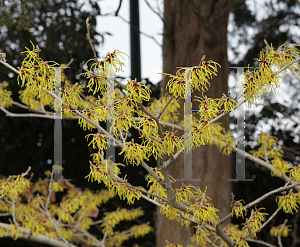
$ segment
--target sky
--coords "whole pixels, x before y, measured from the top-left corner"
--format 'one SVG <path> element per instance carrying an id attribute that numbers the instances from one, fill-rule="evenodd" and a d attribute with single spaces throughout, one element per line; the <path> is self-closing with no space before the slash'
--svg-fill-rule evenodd
<path id="1" fill-rule="evenodd" d="M 152 39 L 142 34 L 140 35 L 141 47 L 141 74 L 143 79 L 147 78 L 155 84 L 161 80 L 162 75 L 157 73 L 162 73 L 162 48 L 161 50 L 163 24 L 160 18 L 149 8 L 144 0 L 139 0 L 140 20 L 140 31 L 154 37 L 159 44 L 158 44 Z M 130 57 L 130 25 L 123 20 L 129 21 L 129 0 L 122 1 L 122 5 L 118 15 L 121 17 L 115 17 L 114 14 L 117 9 L 119 4 L 119 0 L 106 0 L 98 2 L 101 10 L 101 15 L 112 14 L 112 16 L 97 16 L 97 25 L 96 30 L 100 33 L 109 32 L 113 35 L 111 36 L 106 35 L 104 44 L 98 47 L 99 54 L 104 57 L 107 52 L 111 52 L 117 49 L 129 55 Z M 130 74 L 130 60 L 125 56 L 124 64 L 127 66 L 123 69 L 125 73 L 120 73 L 117 75 L 124 77 L 129 78 Z M 157 3 L 159 3 L 162 12 L 162 7 L 161 0 L 152 1 L 152 0 L 148 1 L 154 9 L 157 9 Z"/>

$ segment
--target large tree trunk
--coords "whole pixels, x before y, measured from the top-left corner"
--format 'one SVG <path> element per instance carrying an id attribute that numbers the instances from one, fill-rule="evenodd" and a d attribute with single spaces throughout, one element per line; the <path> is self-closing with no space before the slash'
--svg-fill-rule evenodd
<path id="1" fill-rule="evenodd" d="M 229 71 L 228 67 L 227 48 L 227 27 L 230 8 L 230 0 L 207 0 L 203 1 L 195 0 L 165 0 L 164 5 L 164 26 L 163 49 L 163 71 L 166 73 L 175 74 L 176 70 L 175 66 L 197 66 L 202 56 L 205 55 L 207 60 L 212 60 L 222 65 L 218 70 L 218 76 L 210 81 L 211 86 L 205 94 L 209 97 L 214 98 L 220 98 L 223 93 L 228 93 L 228 75 Z M 216 146 L 203 146 L 192 151 L 193 161 L 193 179 L 201 179 L 201 181 L 185 181 L 184 184 L 191 184 L 204 190 L 207 185 L 207 195 L 212 199 L 212 203 L 222 212 L 218 215 L 222 217 L 230 212 L 231 192 L 232 186 L 228 179 L 232 179 L 231 174 L 231 161 L 230 157 L 219 154 L 218 150 Z M 191 229 L 187 229 L 174 221 L 170 221 L 165 217 L 160 215 L 158 207 L 157 213 L 156 226 L 156 239 L 158 247 L 165 246 L 167 240 L 171 243 L 177 243 L 186 246 L 191 243 Z M 170 170 L 170 174 L 176 179 L 183 179 L 184 156 L 182 153 Z M 223 125 L 227 131 L 229 124 L 229 117 L 227 116 L 221 120 Z M 184 104 L 181 100 L 180 120 L 183 120 Z M 167 79 L 162 83 L 162 94 L 166 93 L 166 85 Z M 175 182 L 174 187 L 180 187 L 183 182 Z M 197 109 L 198 105 L 197 102 L 193 101 L 193 109 Z M 201 96 L 201 92 L 195 92 L 193 95 Z"/>

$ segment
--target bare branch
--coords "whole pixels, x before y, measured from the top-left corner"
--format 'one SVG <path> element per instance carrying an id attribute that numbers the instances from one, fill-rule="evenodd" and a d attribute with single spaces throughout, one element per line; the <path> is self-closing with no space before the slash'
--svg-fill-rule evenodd
<path id="1" fill-rule="evenodd" d="M 276 246 L 275 246 L 264 241 L 260 240 L 259 240 L 248 238 L 247 240 L 248 242 L 252 242 L 267 246 L 268 247 L 278 247 Z"/>
<path id="2" fill-rule="evenodd" d="M 96 63 L 99 63 L 97 56 L 96 51 L 92 43 L 90 35 L 90 29 L 89 18 L 87 18 L 86 21 L 87 30 L 87 34 L 86 35 L 92 49 L 94 55 L 94 59 Z"/>
<path id="3" fill-rule="evenodd" d="M 117 17 L 120 10 L 122 3 L 123 0 L 120 0 L 119 3 L 119 5 L 115 13 L 115 17 L 116 15 Z"/>

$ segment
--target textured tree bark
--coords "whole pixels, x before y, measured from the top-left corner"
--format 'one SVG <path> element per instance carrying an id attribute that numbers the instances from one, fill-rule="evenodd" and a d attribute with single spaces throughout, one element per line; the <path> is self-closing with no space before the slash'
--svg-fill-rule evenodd
<path id="1" fill-rule="evenodd" d="M 175 66 L 197 66 L 202 56 L 206 56 L 205 60 L 212 60 L 222 65 L 218 70 L 218 76 L 210 81 L 211 86 L 205 95 L 212 98 L 221 97 L 223 93 L 227 94 L 228 90 L 228 75 L 229 71 L 228 67 L 227 48 L 227 27 L 231 1 L 229 0 L 193 0 L 189 1 L 185 0 L 164 0 L 164 26 L 163 49 L 163 71 L 166 73 L 175 74 L 176 70 Z M 231 192 L 232 186 L 228 179 L 232 179 L 231 174 L 231 161 L 230 157 L 220 154 L 216 146 L 203 146 L 192 151 L 193 160 L 192 164 L 193 170 L 193 179 L 201 179 L 201 181 L 185 181 L 184 184 L 191 184 L 204 190 L 207 185 L 207 195 L 212 199 L 212 203 L 222 212 L 218 215 L 222 217 L 230 212 Z M 158 207 L 156 221 L 156 242 L 158 247 L 165 246 L 167 240 L 171 243 L 181 244 L 185 246 L 192 244 L 191 239 L 191 227 L 188 229 L 182 226 L 178 222 L 170 221 L 165 217 L 160 215 Z M 182 153 L 170 169 L 170 174 L 176 179 L 183 179 L 184 156 Z M 228 130 L 229 122 L 229 117 L 227 116 L 221 120 L 224 127 Z M 182 99 L 180 113 L 180 120 L 183 120 L 184 108 L 184 103 Z M 166 91 L 166 87 L 167 79 L 162 82 L 162 96 Z M 197 109 L 198 106 L 197 101 L 193 101 L 192 109 Z M 181 186 L 183 182 L 176 182 L 173 186 L 177 188 Z M 201 96 L 201 92 L 194 92 L 193 95 Z M 184 132 L 178 132 L 181 136 Z"/>

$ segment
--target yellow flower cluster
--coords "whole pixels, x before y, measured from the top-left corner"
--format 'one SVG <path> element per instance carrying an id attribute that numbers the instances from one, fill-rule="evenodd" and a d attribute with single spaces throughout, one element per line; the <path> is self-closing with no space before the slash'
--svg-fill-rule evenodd
<path id="1" fill-rule="evenodd" d="M 208 241 L 208 236 L 211 235 L 211 231 L 203 225 L 198 226 L 200 225 L 194 227 L 197 229 L 195 234 L 193 235 L 191 239 L 195 245 L 196 244 L 198 246 L 205 247 Z"/>
<path id="2" fill-rule="evenodd" d="M 266 160 L 266 156 L 267 157 L 269 162 L 273 165 L 274 169 L 271 171 L 271 175 L 274 176 L 279 176 L 279 177 L 287 172 L 288 172 L 289 168 L 288 162 L 283 160 L 282 158 L 283 154 L 283 150 L 277 144 L 278 140 L 277 138 L 265 133 L 261 133 L 258 138 L 258 144 L 262 146 L 256 151 L 254 150 L 249 152 L 251 153 L 256 157 Z"/>
<path id="3" fill-rule="evenodd" d="M 214 78 L 212 77 L 217 75 L 217 66 L 218 66 L 222 67 L 217 63 L 213 61 L 209 60 L 210 61 L 201 61 L 199 65 L 191 68 L 190 70 L 191 78 L 191 87 L 192 93 L 194 90 L 198 90 L 202 91 L 202 93 L 208 90 L 208 85 L 210 85 L 209 81 L 208 80 Z M 186 94 L 185 87 L 186 80 L 185 76 L 187 72 L 188 73 L 186 69 L 181 69 L 176 72 L 176 75 L 166 74 L 168 73 L 163 73 L 165 78 L 165 76 L 169 76 L 171 79 L 168 81 L 167 86 L 169 88 L 169 92 L 175 96 L 176 98 L 180 97 L 182 98 L 186 98 Z"/>
<path id="4" fill-rule="evenodd" d="M 113 191 L 103 190 L 95 192 L 85 189 L 82 193 L 73 185 L 68 182 L 60 181 L 57 182 L 51 181 L 50 187 L 54 192 L 53 193 L 67 189 L 67 192 L 60 203 L 55 203 L 55 196 L 49 196 L 49 181 L 40 179 L 34 184 L 24 177 L 28 172 L 21 175 L 15 175 L 0 181 L 0 191 L 1 195 L 0 202 L 0 211 L 8 213 L 14 217 L 16 224 L 12 224 L 7 227 L 0 227 L 0 237 L 4 237 L 4 233 L 8 234 L 15 240 L 23 236 L 20 227 L 30 231 L 36 238 L 40 234 L 55 239 L 59 239 L 61 234 L 68 242 L 75 243 L 79 241 L 73 236 L 78 233 L 77 229 L 70 227 L 65 227 L 61 222 L 79 227 L 83 231 L 88 231 L 93 222 L 92 218 L 97 218 L 100 206 L 116 195 Z M 144 214 L 140 208 L 130 210 L 124 209 L 106 213 L 102 223 L 103 231 L 113 235 L 112 229 L 119 221 L 124 220 L 130 221 Z M 143 224 L 139 226 L 134 226 L 130 229 L 119 234 L 127 235 L 126 239 L 131 237 L 136 238 L 146 235 L 153 230 L 148 224 Z M 82 237 L 85 242 L 91 242 L 89 234 L 84 234 Z M 54 175 L 48 171 L 44 173 L 49 177 Z M 126 240 L 124 238 L 121 244 Z M 60 234 L 56 231 L 59 229 Z M 55 228 L 54 223 L 58 228 Z"/>
<path id="5" fill-rule="evenodd" d="M 281 196 L 277 196 L 276 198 L 276 202 L 278 202 L 278 207 L 282 208 L 285 213 L 289 213 L 293 214 L 293 210 L 296 210 L 294 211 L 298 212 L 298 205 L 299 199 L 297 194 L 295 194 L 291 191 L 287 194 L 286 195 L 284 191 L 284 194 Z"/>
<path id="6" fill-rule="evenodd" d="M 275 92 L 275 89 L 279 87 L 279 80 L 283 78 L 283 74 L 287 69 L 283 71 L 279 72 L 285 65 L 290 63 L 298 57 L 299 57 L 299 50 L 295 47 L 299 45 L 292 44 L 287 47 L 287 43 L 280 46 L 276 52 L 272 46 L 265 50 L 261 51 L 260 56 L 257 60 L 259 61 L 259 66 L 252 71 L 248 69 L 244 76 L 245 82 L 243 85 L 245 89 L 244 95 L 249 107 L 253 104 L 257 105 L 257 103 L 260 94 L 264 94 L 268 91 Z M 299 71 L 299 63 L 294 63 L 290 68 L 295 72 Z"/>
<path id="7" fill-rule="evenodd" d="M 131 232 L 131 236 L 135 238 L 142 237 L 151 232 L 152 230 L 153 232 L 153 229 L 150 225 L 149 227 L 149 223 L 145 223 L 147 224 L 135 225 L 130 228 Z"/>
<path id="8" fill-rule="evenodd" d="M 196 190 L 193 195 L 193 199 L 195 199 L 195 203 L 190 205 L 190 209 L 194 210 L 194 214 L 193 215 L 196 221 L 200 224 L 201 222 L 205 222 L 211 224 L 215 227 L 219 222 L 219 217 L 216 212 L 220 211 L 214 207 L 213 204 L 209 203 L 208 200 L 212 200 L 207 196 L 206 197 L 206 193 L 207 187 L 203 193 L 200 188 L 195 188 Z"/>
<path id="9" fill-rule="evenodd" d="M 232 152 L 232 147 L 234 143 L 234 140 L 230 130 L 226 131 L 228 132 L 226 133 L 224 128 L 222 127 L 220 123 L 214 123 L 209 125 L 210 129 L 210 133 L 208 142 L 211 146 L 212 144 L 216 145 L 219 149 L 219 151 L 226 155 L 230 155 Z"/>
<path id="10" fill-rule="evenodd" d="M 101 225 L 105 234 L 107 234 L 107 236 L 109 236 L 113 235 L 113 228 L 122 221 L 127 220 L 127 221 L 135 219 L 143 215 L 145 213 L 140 208 L 129 210 L 124 208 L 113 212 L 108 212 L 104 213 L 104 221 Z M 135 231 L 137 236 L 139 235 L 137 231 Z"/>
<path id="11" fill-rule="evenodd" d="M 145 84 L 141 82 L 138 82 L 135 80 L 131 81 L 129 81 L 126 86 L 125 86 L 128 93 L 128 98 L 133 100 L 134 103 L 142 103 L 142 100 L 149 101 L 150 101 L 150 95 L 151 91 Z"/>
<path id="12" fill-rule="evenodd" d="M 136 143 L 132 142 L 127 142 L 126 145 L 119 154 L 125 153 L 124 158 L 127 161 L 134 166 L 135 165 L 139 166 L 138 165 L 145 160 L 149 160 L 146 155 L 147 152 L 146 147 Z"/>
<path id="13" fill-rule="evenodd" d="M 95 59 L 91 59 L 87 61 L 85 65 L 87 66 L 89 62 L 93 60 L 94 62 L 90 68 L 90 70 L 84 73 L 83 73 L 79 75 L 83 75 L 89 80 L 87 84 L 89 91 L 92 91 L 94 95 L 98 92 L 103 93 L 108 88 L 107 85 L 109 85 L 109 89 L 111 84 L 110 80 L 114 81 L 114 77 L 113 68 L 118 72 L 118 71 L 122 71 L 122 66 L 125 64 L 119 59 L 119 55 L 120 56 L 124 59 L 121 54 L 128 55 L 118 50 L 115 50 L 115 51 L 111 53 L 107 53 L 104 60 L 100 61 L 95 61 Z"/>
<path id="14" fill-rule="evenodd" d="M 223 228 L 226 233 L 230 238 L 233 241 L 239 241 L 242 236 L 244 235 L 244 231 L 243 231 L 239 229 L 239 225 L 235 225 L 231 223 L 230 222 L 227 226 L 223 227 Z M 225 244 L 225 246 L 227 245 L 224 241 L 224 240 L 219 237 L 215 240 L 219 239 L 221 243 L 221 244 Z"/>
<path id="15" fill-rule="evenodd" d="M 169 103 L 169 104 L 165 110 L 162 116 L 161 115 L 161 120 L 166 122 L 175 123 L 178 121 L 179 117 L 179 113 L 178 111 L 180 107 L 178 100 L 174 99 Z M 154 101 L 150 103 L 148 107 L 146 109 L 153 113 L 154 115 L 158 116 L 158 114 L 159 114 L 170 99 L 171 97 L 167 92 L 164 96 L 157 100 L 158 99 L 154 99 Z"/>
<path id="16" fill-rule="evenodd" d="M 281 225 L 271 227 L 270 231 L 270 235 L 275 237 L 277 238 L 280 231 L 281 231 L 281 236 L 284 237 L 288 237 L 289 233 L 289 232 L 293 231 L 289 228 L 292 226 L 288 225 L 284 225 L 284 227 L 281 223 Z M 281 230 L 282 228 L 282 232 Z"/>
<path id="17" fill-rule="evenodd" d="M 55 62 L 47 61 L 43 61 L 39 56 L 40 51 L 38 46 L 36 47 L 32 44 L 34 50 L 30 50 L 26 47 L 27 51 L 22 53 L 26 53 L 26 57 L 23 61 L 18 78 L 18 82 L 19 84 L 21 79 L 21 86 L 25 86 L 27 87 L 31 86 L 28 93 L 32 94 L 34 96 L 38 96 L 39 99 L 41 99 L 48 93 L 44 90 L 54 91 L 55 75 L 55 71 L 52 66 L 59 65 Z"/>
<path id="18" fill-rule="evenodd" d="M 243 211 L 244 211 L 246 215 L 247 209 L 243 206 L 242 201 L 245 201 L 242 199 L 238 201 L 237 201 L 233 204 L 232 211 L 232 217 L 234 213 L 235 214 L 237 218 L 241 216 L 243 218 L 244 216 Z"/>
<path id="19" fill-rule="evenodd" d="M 246 219 L 246 222 L 242 224 L 245 226 L 241 230 L 248 231 L 250 227 L 251 232 L 253 232 L 260 228 L 262 226 L 262 222 L 266 220 L 265 215 L 269 215 L 267 213 L 263 213 L 259 211 L 265 208 L 256 209 L 255 207 L 255 210 L 252 210 L 250 219 Z M 251 238 L 256 238 L 256 233 L 255 233 L 251 235 Z"/>
<path id="20" fill-rule="evenodd" d="M 184 150 L 184 141 L 183 136 L 177 136 L 175 132 L 166 131 L 162 138 L 159 134 L 157 122 L 142 111 L 140 105 L 144 101 L 150 101 L 151 90 L 142 82 L 131 80 L 123 87 L 127 94 L 118 89 L 114 89 L 114 121 L 110 132 L 115 136 L 122 139 L 125 145 L 119 155 L 124 154 L 124 160 L 133 165 L 139 165 L 152 155 L 156 158 L 165 154 L 170 155 L 179 150 Z M 90 165 L 90 173 L 85 177 L 92 181 L 103 182 L 109 189 L 106 195 L 95 195 L 89 191 L 80 192 L 70 188 L 68 195 L 60 205 L 50 203 L 47 209 L 53 217 L 70 224 L 77 224 L 81 229 L 88 230 L 92 223 L 96 208 L 104 201 L 116 194 L 123 200 L 127 199 L 128 203 L 132 204 L 141 197 L 141 187 L 135 189 L 124 179 L 119 179 L 120 170 L 117 164 L 103 158 L 101 151 L 107 149 L 107 138 L 103 133 L 87 134 L 86 139 L 92 138 L 88 145 L 92 145 L 98 151 L 92 155 L 94 164 Z M 72 85 L 63 77 L 64 85 L 61 92 L 62 100 L 72 108 L 83 108 L 82 113 L 94 123 L 107 122 L 107 113 L 109 109 L 107 95 L 103 92 L 115 86 L 114 72 L 122 71 L 123 62 L 119 58 L 123 53 L 116 50 L 107 54 L 103 61 L 99 61 L 95 58 L 91 68 L 82 74 L 88 79 L 87 87 L 94 93 L 104 94 L 102 98 L 91 96 L 79 98 L 83 91 L 83 85 Z M 186 204 L 190 211 L 184 213 L 173 207 L 164 200 L 148 195 L 151 198 L 162 204 L 161 214 L 185 224 L 188 222 L 178 216 L 181 215 L 193 218 L 198 222 L 197 230 L 192 239 L 195 244 L 205 246 L 210 232 L 203 223 L 209 224 L 215 227 L 219 224 L 218 210 L 209 201 L 206 192 L 192 186 L 183 185 L 181 188 L 173 190 L 177 202 Z M 206 96 L 198 97 L 200 119 L 192 118 L 192 126 L 189 134 L 192 134 L 192 148 L 207 144 L 214 144 L 225 154 L 230 155 L 232 148 L 233 139 L 230 132 L 226 133 L 220 124 L 208 124 L 221 113 L 234 110 L 237 102 L 224 94 L 220 99 L 213 99 Z M 245 96 L 249 105 L 257 102 L 259 94 L 275 90 L 279 85 L 279 79 L 283 77 L 278 71 L 286 64 L 298 57 L 299 50 L 291 46 L 284 45 L 276 51 L 272 48 L 262 52 L 259 60 L 259 67 L 252 72 L 248 70 L 245 74 Z M 43 99 L 43 105 L 53 106 L 53 98 L 45 92 L 54 90 L 54 71 L 51 67 L 58 64 L 54 62 L 45 62 L 39 56 L 40 49 L 34 46 L 32 52 L 28 48 L 18 78 L 26 88 L 20 92 L 20 97 L 23 102 L 33 108 L 40 108 L 40 102 L 36 99 Z M 178 120 L 178 110 L 180 106 L 176 98 L 185 98 L 187 93 L 186 86 L 186 76 L 189 71 L 182 69 L 174 75 L 164 74 L 170 76 L 167 87 L 173 96 L 167 95 L 149 104 L 146 108 L 158 117 L 163 108 L 164 112 L 159 120 L 174 122 Z M 33 187 L 43 195 L 30 199 L 31 209 L 18 205 L 16 219 L 33 232 L 38 233 L 46 230 L 51 237 L 60 238 L 55 229 L 47 217 L 36 211 L 50 201 L 46 197 L 47 190 L 46 183 L 40 181 Z M 287 163 L 282 160 L 282 150 L 274 147 L 278 141 L 269 135 L 261 135 L 258 142 L 263 146 L 254 155 L 266 159 L 271 159 L 270 163 L 274 166 L 273 175 L 285 174 L 288 169 Z M 129 236 L 124 232 L 114 232 L 113 228 L 122 220 L 132 220 L 140 215 L 138 210 L 131 214 L 123 209 L 118 211 L 106 213 L 102 226 L 106 234 L 115 236 L 111 237 L 107 246 L 120 246 Z M 218 62 L 207 61 L 203 58 L 198 66 L 191 68 L 191 91 L 199 90 L 203 93 L 208 90 L 209 82 L 217 73 Z M 7 180 L 1 181 L 0 196 L 5 194 L 4 198 L 8 200 L 15 200 L 20 193 L 28 192 L 30 182 L 21 177 L 12 177 Z M 279 206 L 286 212 L 297 211 L 298 195 L 291 193 L 277 197 Z M 168 199 L 166 189 L 149 173 L 146 179 L 150 193 Z M 257 230 L 265 219 L 265 213 L 261 213 L 260 209 L 252 212 L 251 217 L 245 224 L 244 231 L 250 226 L 251 231 Z M 142 144 L 126 141 L 121 132 L 129 132 L 131 127 L 142 128 L 141 136 L 143 140 Z M 236 246 L 248 246 L 247 241 L 232 226 L 229 230 L 232 238 L 237 242 Z M 243 216 L 247 211 L 240 200 L 234 203 L 232 210 L 236 217 Z M 144 235 L 151 230 L 148 226 L 131 228 L 131 236 L 136 237 Z M 10 93 L 5 91 L 6 83 L 0 87 L 0 97 L 7 107 L 10 99 Z M 90 122 L 80 117 L 79 124 L 84 130 L 91 130 L 96 127 Z M 73 231 L 62 227 L 61 233 L 68 240 L 73 240 Z M 64 185 L 52 182 L 52 189 L 56 192 L 64 190 Z M 296 180 L 300 179 L 298 168 L 292 168 L 289 173 Z M 11 213 L 11 207 L 1 202 L 0 209 Z M 162 172 L 156 168 L 152 168 L 156 175 L 164 179 Z M 38 219 L 43 223 L 39 229 L 34 228 Z M 108 172 L 108 165 L 113 165 L 113 175 Z M 165 110 L 163 106 L 174 96 Z M 137 115 L 141 117 L 137 122 L 133 117 Z M 92 239 L 87 239 L 87 243 L 91 243 Z M 18 236 L 16 231 L 12 236 Z M 176 181 L 171 177 L 171 182 Z M 298 65 L 294 64 L 295 69 Z"/>
<path id="21" fill-rule="evenodd" d="M 4 83 L 0 83 L 0 106 L 5 107 L 3 108 L 7 108 L 11 106 L 12 106 L 12 103 L 11 102 L 13 101 L 11 97 L 12 93 L 12 92 L 6 90 L 6 87 L 10 84 L 7 82 L 2 82 Z"/>

